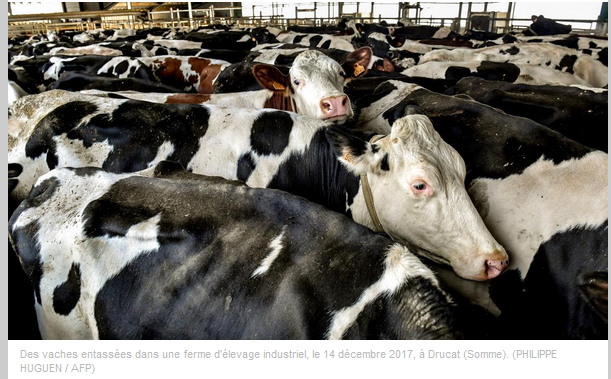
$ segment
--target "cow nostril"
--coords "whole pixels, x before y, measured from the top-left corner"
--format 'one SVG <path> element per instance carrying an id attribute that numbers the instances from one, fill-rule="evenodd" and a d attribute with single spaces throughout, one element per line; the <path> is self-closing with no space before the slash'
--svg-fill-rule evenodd
<path id="1" fill-rule="evenodd" d="M 342 106 L 346 106 L 347 102 L 347 97 L 344 97 L 342 101 Z"/>

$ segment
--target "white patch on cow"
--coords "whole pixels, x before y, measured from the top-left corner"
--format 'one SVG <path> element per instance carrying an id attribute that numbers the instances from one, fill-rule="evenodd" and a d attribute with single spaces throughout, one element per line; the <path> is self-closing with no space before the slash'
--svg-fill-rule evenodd
<path id="1" fill-rule="evenodd" d="M 12 104 L 19 99 L 23 97 L 28 95 L 18 84 L 13 81 L 9 81 L 8 84 L 8 107 L 11 107 Z"/>
<path id="2" fill-rule="evenodd" d="M 115 57 L 110 60 L 99 69 L 97 73 L 98 75 L 103 74 L 111 74 L 116 77 L 121 78 L 126 78 L 130 76 L 131 67 L 135 67 L 136 71 L 138 69 L 141 63 L 139 59 L 128 57 Z M 126 70 L 118 75 L 115 72 L 116 66 L 123 62 L 127 62 L 128 66 Z"/>
<path id="3" fill-rule="evenodd" d="M 281 55 L 288 55 L 300 51 L 304 51 L 308 48 L 298 48 L 296 49 L 272 49 L 262 50 L 260 55 L 253 60 L 255 62 L 270 64 L 275 64 L 276 59 Z"/>
<path id="4" fill-rule="evenodd" d="M 87 33 L 83 33 L 76 35 L 73 38 L 73 42 L 78 42 L 84 44 L 89 42 L 94 41 L 95 38 L 89 34 Z"/>
<path id="5" fill-rule="evenodd" d="M 57 80 L 61 71 L 63 68 L 63 62 L 71 61 L 77 58 L 67 58 L 51 57 L 49 60 L 50 63 L 52 63 L 48 69 L 44 72 L 43 77 L 44 80 L 52 79 Z"/>
<path id="6" fill-rule="evenodd" d="M 281 251 L 283 247 L 282 242 L 286 230 L 286 226 L 284 226 L 280 234 L 273 239 L 269 244 L 270 252 L 261 262 L 260 266 L 252 273 L 251 277 L 259 276 L 264 274 L 268 271 L 272 264 L 278 256 Z"/>
<path id="7" fill-rule="evenodd" d="M 581 85 L 574 84 L 569 86 L 574 87 L 575 87 L 583 90 L 590 91 L 597 93 L 604 93 L 608 92 L 608 89 L 602 88 L 597 88 Z"/>
<path id="8" fill-rule="evenodd" d="M 90 45 L 86 46 L 71 48 L 60 47 L 52 49 L 47 55 L 79 56 L 88 55 L 113 56 L 121 56 L 124 54 L 119 50 L 110 48 L 97 45 Z"/>
<path id="9" fill-rule="evenodd" d="M 326 41 L 330 41 L 330 45 L 329 48 L 333 49 L 337 49 L 347 51 L 355 51 L 354 47 L 351 42 L 354 36 L 336 36 L 321 34 L 317 34 L 299 33 L 291 31 L 290 32 L 282 34 L 277 37 L 278 41 L 284 43 L 295 43 L 294 40 L 297 36 L 304 36 L 297 44 L 309 47 L 310 45 L 310 40 L 312 37 L 321 36 L 322 38 L 317 45 L 318 48 L 323 45 Z"/>
<path id="10" fill-rule="evenodd" d="M 118 39 L 136 35 L 136 31 L 133 29 L 120 29 L 114 31 L 114 34 L 106 39 L 108 41 L 114 41 Z"/>
<path id="11" fill-rule="evenodd" d="M 8 64 L 13 65 L 20 61 L 25 61 L 36 58 L 34 57 L 36 56 L 28 56 L 20 54 L 18 55 L 13 57 L 10 63 Z"/>
<path id="12" fill-rule="evenodd" d="M 9 124 L 19 125 L 18 135 L 10 138 L 8 146 L 8 161 L 12 163 L 20 163 L 25 169 L 18 178 L 19 182 L 11 195 L 18 199 L 25 198 L 38 178 L 49 170 L 46 160 L 46 152 L 34 159 L 27 156 L 25 150 L 26 144 L 42 119 L 58 107 L 72 101 L 88 101 L 97 106 L 97 111 L 83 118 L 80 123 L 88 122 L 91 118 L 103 113 L 111 112 L 127 100 L 102 98 L 59 90 L 54 90 L 31 96 L 30 100 L 23 98 L 14 103 L 11 109 L 13 116 L 9 118 Z M 81 164 L 88 166 L 94 165 L 99 166 L 103 163 L 112 149 L 105 141 L 95 142 L 91 148 L 85 148 L 81 140 L 67 140 L 65 134 L 53 137 L 57 144 L 57 150 L 62 155 L 66 153 L 71 157 L 67 159 L 60 156 L 59 162 L 71 166 L 77 166 Z"/>
<path id="13" fill-rule="evenodd" d="M 161 146 L 160 146 L 154 159 L 148 165 L 148 167 L 151 167 L 162 161 L 167 159 L 175 150 L 175 148 L 173 144 L 169 141 L 164 141 Z"/>
<path id="14" fill-rule="evenodd" d="M 451 30 L 450 28 L 446 27 L 440 27 L 435 33 L 432 37 L 434 39 L 443 39 L 447 37 L 450 34 Z"/>
<path id="15" fill-rule="evenodd" d="M 179 49 L 177 50 L 186 49 L 201 49 L 202 45 L 202 42 L 197 42 L 185 40 L 167 40 L 164 39 L 160 40 L 155 40 L 154 45 L 158 46 L 162 46 L 166 48 Z"/>
<path id="16" fill-rule="evenodd" d="M 383 42 L 388 43 L 387 37 L 388 36 L 384 34 L 379 32 L 373 32 L 368 35 L 368 39 L 371 39 Z"/>
<path id="17" fill-rule="evenodd" d="M 247 42 L 251 40 L 251 39 L 250 35 L 246 34 L 243 36 L 238 40 L 235 42 Z"/>
<path id="18" fill-rule="evenodd" d="M 353 324 L 366 306 L 382 296 L 390 296 L 402 286 L 408 279 L 420 276 L 429 280 L 437 286 L 438 283 L 432 272 L 416 257 L 405 247 L 394 243 L 389 249 L 386 255 L 384 262 L 385 269 L 380 279 L 365 290 L 354 304 L 333 313 L 330 326 L 326 334 L 326 339 L 335 340 L 341 339 L 344 334 Z"/>
<path id="19" fill-rule="evenodd" d="M 568 160 L 555 165 L 552 161 L 541 158 L 521 173 L 502 179 L 475 179 L 468 191 L 493 236 L 511 253 L 509 269 L 519 268 L 523 278 L 526 276 L 534 255 L 541 244 L 550 239 L 554 234 L 576 227 L 598 227 L 607 220 L 608 216 L 608 156 L 605 152 L 594 151 L 579 159 Z"/>

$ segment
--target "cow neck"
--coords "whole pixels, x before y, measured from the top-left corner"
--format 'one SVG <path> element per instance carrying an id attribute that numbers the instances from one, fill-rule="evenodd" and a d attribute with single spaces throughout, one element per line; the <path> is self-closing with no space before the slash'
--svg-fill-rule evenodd
<path id="1" fill-rule="evenodd" d="M 362 173 L 360 176 L 361 180 L 361 184 L 363 189 L 363 193 L 368 212 L 372 221 L 374 225 L 374 231 L 380 233 L 385 231 L 380 221 L 375 208 L 374 200 L 370 185 L 367 177 L 367 173 Z M 374 135 L 370 140 L 370 144 L 372 144 L 386 136 L 383 135 Z"/>
<path id="2" fill-rule="evenodd" d="M 360 185 L 360 177 L 347 169 L 337 158 L 337 153 L 328 140 L 325 129 L 321 128 L 314 135 L 308 146 L 302 154 L 291 154 L 289 158 L 281 164 L 277 173 L 267 187 L 283 190 L 305 198 L 311 201 L 322 205 L 334 211 L 345 214 L 351 217 L 351 213 L 347 208 L 352 205 L 358 193 Z"/>
<path id="3" fill-rule="evenodd" d="M 270 108 L 285 111 L 297 112 L 297 109 L 295 101 L 292 95 L 286 91 L 282 92 L 278 91 L 273 91 L 272 96 L 265 101 L 264 108 Z"/>

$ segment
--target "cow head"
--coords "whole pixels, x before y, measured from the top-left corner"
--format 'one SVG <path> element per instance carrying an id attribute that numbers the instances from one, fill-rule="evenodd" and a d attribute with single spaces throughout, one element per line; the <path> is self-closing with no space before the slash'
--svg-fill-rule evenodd
<path id="1" fill-rule="evenodd" d="M 334 129 L 329 134 L 340 155 L 340 161 L 355 174 L 367 174 L 372 191 L 376 211 L 384 231 L 398 242 L 417 246 L 424 255 L 438 262 L 449 263 L 460 277 L 473 280 L 487 280 L 497 276 L 508 266 L 508 257 L 505 251 L 491 235 L 470 199 L 464 185 L 466 173 L 465 163 L 459 154 L 440 137 L 427 117 L 422 115 L 409 115 L 395 121 L 390 134 L 373 143 L 350 136 Z M 355 220 L 367 225 L 373 224 L 365 206 L 351 209 Z"/>
<path id="2" fill-rule="evenodd" d="M 283 96 L 293 96 L 298 113 L 316 118 L 336 121 L 342 123 L 354 115 L 350 101 L 343 91 L 345 81 L 365 75 L 372 56 L 372 50 L 366 47 L 352 51 L 341 65 L 321 52 L 313 50 L 304 51 L 296 57 L 290 69 L 288 76 L 281 73 L 275 66 L 263 64 L 255 65 L 252 70 L 257 82 L 263 87 Z"/>

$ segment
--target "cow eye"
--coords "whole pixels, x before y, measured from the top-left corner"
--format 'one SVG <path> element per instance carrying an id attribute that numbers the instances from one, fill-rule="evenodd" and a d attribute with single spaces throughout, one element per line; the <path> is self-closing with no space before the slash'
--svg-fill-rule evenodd
<path id="1" fill-rule="evenodd" d="M 414 189 L 418 190 L 419 191 L 424 191 L 426 188 L 426 184 L 421 182 L 419 182 L 414 184 L 413 185 Z"/>
<path id="2" fill-rule="evenodd" d="M 294 80 L 294 84 L 298 86 L 302 83 L 301 82 L 300 80 Z"/>

